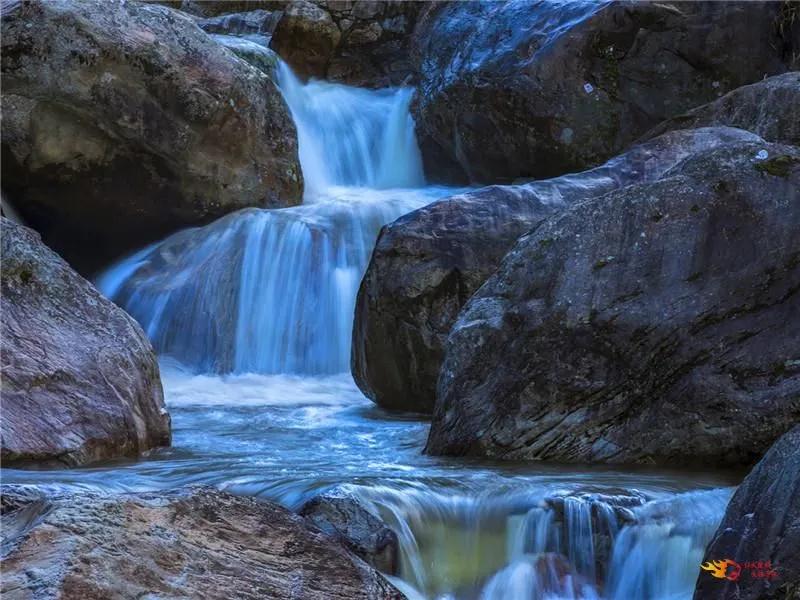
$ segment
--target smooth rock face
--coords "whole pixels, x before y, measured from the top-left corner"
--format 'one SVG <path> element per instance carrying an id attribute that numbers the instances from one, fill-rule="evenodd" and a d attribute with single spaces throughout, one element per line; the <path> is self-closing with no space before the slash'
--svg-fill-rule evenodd
<path id="1" fill-rule="evenodd" d="M 426 3 L 364 0 L 352 2 L 335 0 L 310 2 L 306 0 L 295 0 L 286 4 L 270 44 L 299 76 L 304 78 L 315 77 L 362 87 L 376 88 L 401 85 L 411 79 L 414 72 L 413 65 L 409 58 L 411 36 L 419 13 L 427 10 Z"/>
<path id="2" fill-rule="evenodd" d="M 402 217 L 382 230 L 358 295 L 352 347 L 352 369 L 356 382 L 365 394 L 378 404 L 388 408 L 432 412 L 435 400 L 436 384 L 443 358 L 445 341 L 462 308 L 473 294 L 495 270 L 519 237 L 554 213 L 571 204 L 594 197 L 628 184 L 655 179 L 688 155 L 739 140 L 759 140 L 757 136 L 736 129 L 717 128 L 674 132 L 637 147 L 599 167 L 582 173 L 514 186 L 492 186 L 441 200 Z"/>
<path id="3" fill-rule="evenodd" d="M 573 462 L 648 463 L 713 467 L 751 464 L 800 417 L 800 236 L 800 150 L 790 146 L 752 142 L 721 147 L 686 159 L 655 182 L 630 186 L 576 205 L 522 237 L 498 270 L 468 302 L 448 337 L 427 453 L 480 455 L 506 459 L 548 459 Z"/>
<path id="4" fill-rule="evenodd" d="M 307 518 L 314 526 L 343 543 L 347 548 L 378 570 L 391 574 L 396 573 L 398 566 L 399 543 L 396 534 L 377 516 L 371 512 L 355 497 L 340 490 L 333 490 L 316 496 L 301 507 L 299 514 Z"/>
<path id="5" fill-rule="evenodd" d="M 45 241 L 86 272 L 117 255 L 187 225 L 207 222 L 242 207 L 281 207 L 299 203 L 302 195 L 302 177 L 298 161 L 296 131 L 279 91 L 271 79 L 213 41 L 186 14 L 155 4 L 93 0 L 39 0 L 4 3 L 2 21 L 2 152 L 4 189 L 24 219 L 42 233 Z"/>
<path id="6" fill-rule="evenodd" d="M 149 342 L 136 322 L 76 273 L 59 257 L 44 245 L 33 231 L 2 218 L 2 292 L 1 353 L 3 368 L 2 393 L 2 462 L 6 466 L 44 462 L 73 466 L 107 458 L 136 455 L 151 448 L 170 444 L 170 418 L 165 408 L 157 361 Z"/>
<path id="7" fill-rule="evenodd" d="M 203 488 L 178 492 L 110 497 L 90 493 L 43 500 L 33 508 L 39 515 L 20 514 L 25 508 L 3 512 L 4 531 L 15 534 L 5 541 L 10 548 L 3 560 L 2 596 L 17 599 L 104 600 L 110 598 L 306 599 L 399 599 L 403 597 L 375 571 L 320 532 L 309 529 L 302 518 L 277 505 Z"/>
<path id="8" fill-rule="evenodd" d="M 703 564 L 728 558 L 736 561 L 743 567 L 746 562 L 770 562 L 777 576 L 773 578 L 755 578 L 746 567 L 736 581 L 712 577 L 708 572 L 700 570 L 694 600 L 720 600 L 732 598 L 739 600 L 788 600 L 800 597 L 800 503 L 797 496 L 800 491 L 800 426 L 796 426 L 777 441 L 741 484 L 728 505 L 725 515 L 714 537 L 707 548 Z"/>
<path id="9" fill-rule="evenodd" d="M 419 73 L 419 91 L 415 117 L 428 175 L 449 181 L 460 175 L 472 182 L 505 182 L 521 177 L 550 177 L 595 166 L 615 155 L 661 121 L 713 100 L 736 87 L 797 67 L 798 41 L 791 27 L 781 28 L 783 6 L 776 2 L 557 2 L 450 2 L 420 20 L 414 33 L 413 52 Z"/>
<path id="10" fill-rule="evenodd" d="M 794 71 L 781 75 L 771 77 L 759 82 L 733 90 L 719 99 L 664 122 L 646 134 L 645 138 L 650 139 L 670 130 L 700 127 L 725 126 L 740 128 L 753 132 L 768 141 L 800 146 L 800 71 Z"/>

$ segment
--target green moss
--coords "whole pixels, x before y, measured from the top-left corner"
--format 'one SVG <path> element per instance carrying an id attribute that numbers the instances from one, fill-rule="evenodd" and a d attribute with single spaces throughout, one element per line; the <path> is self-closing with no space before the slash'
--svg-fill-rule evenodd
<path id="1" fill-rule="evenodd" d="M 611 259 L 610 257 L 607 259 L 601 259 L 599 260 L 593 265 L 592 270 L 594 271 L 598 271 L 602 269 L 610 263 Z"/>
<path id="2" fill-rule="evenodd" d="M 693 282 L 699 279 L 700 278 L 702 273 L 698 271 L 691 274 L 686 280 L 688 282 Z"/>
<path id="3" fill-rule="evenodd" d="M 791 169 L 793 165 L 799 163 L 800 159 L 787 155 L 781 155 L 756 163 L 755 168 L 760 172 L 784 178 L 788 177 Z"/>
<path id="4" fill-rule="evenodd" d="M 539 246 L 544 249 L 549 247 L 553 245 L 554 240 L 550 238 L 546 238 L 539 241 Z"/>
<path id="5" fill-rule="evenodd" d="M 696 213 L 700 211 L 700 207 L 696 204 L 691 206 L 690 210 L 692 213 Z"/>

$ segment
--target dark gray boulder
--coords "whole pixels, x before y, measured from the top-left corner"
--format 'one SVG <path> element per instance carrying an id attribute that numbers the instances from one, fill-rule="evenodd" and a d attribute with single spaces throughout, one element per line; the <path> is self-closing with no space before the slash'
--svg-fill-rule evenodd
<path id="1" fill-rule="evenodd" d="M 471 182 L 505 182 L 521 177 L 550 177 L 598 165 L 621 151 L 659 122 L 715 99 L 734 88 L 798 67 L 800 44 L 789 4 L 776 2 L 501 2 L 445 2 L 420 18 L 411 44 L 420 82 L 415 120 L 428 174 L 451 180 L 458 171 Z"/>
<path id="2" fill-rule="evenodd" d="M 3 534 L 14 533 L 4 540 L 2 596 L 23 599 L 58 598 L 64 600 L 123 598 L 202 598 L 209 599 L 252 598 L 326 600 L 398 600 L 405 597 L 373 569 L 320 532 L 309 528 L 304 519 L 273 503 L 235 496 L 204 487 L 174 492 L 109 496 L 93 493 L 65 493 L 31 502 L 24 492 L 17 509 L 3 512 Z M 5 487 L 3 496 L 16 495 L 16 489 Z"/>
<path id="3" fill-rule="evenodd" d="M 0 301 L 2 312 L 0 354 L 3 366 L 2 399 L 3 416 L 0 422 L 2 463 L 6 466 L 23 466 L 40 462 L 73 466 L 97 460 L 123 456 L 135 456 L 151 448 L 170 444 L 170 418 L 165 407 L 157 360 L 151 346 L 138 324 L 121 309 L 105 298 L 45 245 L 33 231 L 2 218 L 2 265 L 2 294 Z"/>
<path id="4" fill-rule="evenodd" d="M 371 512 L 357 497 L 342 490 L 334 489 L 314 497 L 301 507 L 299 514 L 307 519 L 317 528 L 341 542 L 352 552 L 380 571 L 390 574 L 396 574 L 399 563 L 399 547 L 397 535 L 376 515 Z"/>
<path id="5" fill-rule="evenodd" d="M 300 203 L 303 187 L 294 125 L 279 91 L 271 79 L 212 40 L 189 15 L 156 4 L 95 0 L 5 1 L 2 16 L 2 176 L 4 190 L 27 223 L 41 232 L 46 242 L 86 273 L 123 252 L 191 224 L 205 223 L 242 207 L 281 207 Z"/>
<path id="6" fill-rule="evenodd" d="M 695 600 L 720 600 L 732 598 L 739 600 L 792 600 L 800 597 L 800 464 L 800 426 L 795 426 L 775 443 L 744 480 L 729 503 L 723 520 L 706 550 L 703 564 L 728 559 L 736 561 L 743 569 L 736 581 L 715 577 L 701 568 L 694 596 Z"/>
<path id="7" fill-rule="evenodd" d="M 656 127 L 645 135 L 643 139 L 651 139 L 669 130 L 716 126 L 730 126 L 751 131 L 768 141 L 800 146 L 800 71 L 793 71 L 785 74 L 767 78 L 762 81 L 736 89 L 710 103 L 668 120 Z"/>
<path id="8" fill-rule="evenodd" d="M 495 270 L 518 238 L 552 214 L 574 203 L 591 198 L 632 183 L 653 180 L 687 156 L 735 141 L 758 140 L 757 136 L 735 129 L 717 128 L 672 133 L 637 147 L 597 168 L 581 173 L 513 186 L 492 186 L 441 200 L 402 217 L 382 230 L 358 294 L 352 346 L 352 371 L 357 383 L 364 393 L 379 405 L 390 408 L 428 412 L 433 410 L 437 380 L 444 355 L 444 344 L 452 326 L 465 303 Z"/>
<path id="9" fill-rule="evenodd" d="M 450 333 L 438 385 L 436 407 L 427 447 L 427 453 L 588 462 L 721 466 L 752 464 L 782 434 L 800 419 L 800 236 L 800 149 L 776 144 L 748 142 L 724 146 L 686 158 L 655 182 L 633 185 L 581 203 L 546 221 L 519 241 L 496 272 L 468 302 Z"/>

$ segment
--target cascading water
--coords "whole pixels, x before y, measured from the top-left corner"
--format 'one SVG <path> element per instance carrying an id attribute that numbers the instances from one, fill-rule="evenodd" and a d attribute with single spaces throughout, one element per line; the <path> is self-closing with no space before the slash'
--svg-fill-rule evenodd
<path id="1" fill-rule="evenodd" d="M 164 388 L 173 421 L 173 447 L 153 452 L 149 459 L 111 467 L 39 472 L 4 470 L 4 481 L 118 491 L 141 491 L 201 483 L 276 500 L 295 509 L 318 492 L 338 486 L 385 519 L 399 536 L 401 565 L 396 582 L 410 598 L 520 600 L 567 598 L 627 600 L 690 599 L 703 549 L 721 517 L 736 476 L 647 472 L 537 464 L 501 465 L 421 455 L 428 424 L 416 416 L 387 414 L 374 406 L 356 389 L 348 372 L 354 297 L 380 226 L 453 190 L 425 187 L 409 109 L 410 90 L 368 91 L 320 82 L 300 83 L 285 66 L 279 67 L 279 82 L 297 125 L 301 160 L 307 187 L 304 205 L 286 210 L 242 210 L 205 227 L 185 230 L 124 260 L 99 279 L 100 288 L 139 320 L 162 358 Z"/>
<path id="2" fill-rule="evenodd" d="M 300 158 L 306 184 L 304 205 L 282 210 L 247 210 L 228 216 L 208 226 L 178 233 L 130 257 L 99 278 L 98 287 L 141 323 L 158 352 L 200 372 L 333 374 L 349 371 L 351 327 L 356 293 L 380 226 L 447 193 L 447 188 L 426 187 L 409 107 L 412 92 L 407 89 L 366 90 L 322 82 L 300 83 L 284 63 L 279 66 L 279 82 L 297 126 Z"/>

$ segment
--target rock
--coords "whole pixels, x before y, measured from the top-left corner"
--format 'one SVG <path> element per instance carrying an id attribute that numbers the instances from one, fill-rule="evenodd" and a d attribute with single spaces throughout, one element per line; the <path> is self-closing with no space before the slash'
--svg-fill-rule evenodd
<path id="1" fill-rule="evenodd" d="M 797 500 L 797 491 L 800 486 L 800 426 L 796 425 L 776 442 L 740 485 L 729 504 L 722 522 L 706 550 L 703 564 L 708 565 L 711 561 L 734 560 L 743 568 L 737 581 L 712 577 L 708 571 L 700 570 L 694 596 L 695 600 L 711 600 L 733 598 L 740 600 L 763 600 L 792 599 L 800 597 L 800 504 Z M 763 563 L 754 569 L 745 563 Z"/>
<path id="2" fill-rule="evenodd" d="M 261 10 L 272 11 L 280 10 L 288 4 L 290 0 L 152 0 L 156 3 L 165 5 L 202 19 L 213 19 L 214 17 L 253 12 Z"/>
<path id="3" fill-rule="evenodd" d="M 600 167 L 578 174 L 513 186 L 494 186 L 444 199 L 404 216 L 382 230 L 358 294 L 352 346 L 352 369 L 356 382 L 364 393 L 379 405 L 390 408 L 428 412 L 433 410 L 437 380 L 443 358 L 445 341 L 464 304 L 495 270 L 517 239 L 551 214 L 571 204 L 601 195 L 618 187 L 640 181 L 652 181 L 688 155 L 738 140 L 758 140 L 758 136 L 737 130 L 721 128 L 675 132 L 634 148 Z"/>
<path id="4" fill-rule="evenodd" d="M 274 78 L 279 59 L 276 53 L 265 46 L 242 37 L 219 34 L 211 34 L 213 39 L 230 50 L 235 54 L 270 77 Z"/>
<path id="5" fill-rule="evenodd" d="M 759 82 L 736 89 L 710 103 L 668 120 L 646 134 L 644 139 L 649 139 L 670 130 L 714 126 L 728 126 L 744 129 L 755 133 L 768 141 L 800 146 L 800 72 L 795 71 L 765 79 Z"/>
<path id="6" fill-rule="evenodd" d="M 617 535 L 622 527 L 635 522 L 636 517 L 632 509 L 644 505 L 650 498 L 636 490 L 597 490 L 586 488 L 567 493 L 559 493 L 544 499 L 544 509 L 549 510 L 552 520 L 551 531 L 558 532 L 558 550 L 571 554 L 571 563 L 594 581 L 599 582 L 606 579 L 613 554 L 614 544 Z"/>
<path id="7" fill-rule="evenodd" d="M 198 598 L 218 599 L 239 598 L 312 599 L 399 599 L 404 597 L 372 569 L 320 532 L 307 528 L 303 519 L 275 504 L 202 488 L 176 492 L 114 496 L 86 493 L 54 498 L 27 527 L 19 528 L 3 561 L 2 593 L 10 598 L 59 598 L 63 600 L 114 598 Z M 3 515 L 4 525 L 16 519 L 15 511 Z"/>
<path id="8" fill-rule="evenodd" d="M 270 79 L 214 42 L 185 14 L 154 4 L 92 0 L 36 0 L 4 3 L 2 19 L 2 153 L 4 189 L 25 220 L 42 233 L 46 242 L 87 273 L 113 257 L 190 224 L 204 223 L 242 207 L 281 207 L 301 202 L 302 178 L 298 161 L 295 128 L 279 91 Z"/>
<path id="9" fill-rule="evenodd" d="M 278 23 L 271 45 L 299 76 L 304 78 L 312 76 L 363 87 L 375 88 L 404 85 L 412 78 L 414 70 L 409 57 L 409 46 L 417 15 L 425 10 L 425 2 L 392 2 L 364 0 L 345 2 L 333 0 L 312 2 L 301 0 L 289 3 Z"/>
<path id="10" fill-rule="evenodd" d="M 328 12 L 319 6 L 307 0 L 295 0 L 288 5 L 276 26 L 270 45 L 291 67 L 300 77 L 323 77 L 328 64 L 341 38 L 341 33 Z"/>
<path id="11" fill-rule="evenodd" d="M 248 12 L 227 14 L 201 19 L 196 22 L 206 33 L 242 37 L 250 41 L 264 45 L 268 45 L 277 23 L 282 15 L 282 11 L 269 11 L 261 9 Z"/>
<path id="12" fill-rule="evenodd" d="M 780 28 L 782 3 L 680 2 L 543 3 L 539 2 L 448 2 L 419 20 L 412 40 L 412 55 L 419 74 L 419 92 L 414 114 L 427 173 L 436 179 L 454 178 L 454 169 L 473 182 L 509 182 L 518 177 L 550 177 L 598 165 L 621 151 L 659 122 L 712 100 L 733 89 L 798 66 L 800 45 L 790 28 Z"/>
<path id="13" fill-rule="evenodd" d="M 2 462 L 6 466 L 24 466 L 36 462 L 74 466 L 97 460 L 125 456 L 135 456 L 149 449 L 170 444 L 170 419 L 164 404 L 158 364 L 149 342 L 136 322 L 101 294 L 40 241 L 39 235 L 2 217 L 2 295 L 0 299 L 2 313 L 0 354 L 3 366 L 3 417 L 0 421 Z"/>
<path id="14" fill-rule="evenodd" d="M 377 569 L 389 574 L 396 574 L 398 567 L 399 544 L 397 536 L 379 517 L 374 514 L 353 495 L 340 490 L 333 490 L 314 497 L 300 508 L 299 514 L 307 518 L 314 526 L 343 543 L 348 549 Z"/>
<path id="15" fill-rule="evenodd" d="M 547 459 L 576 462 L 643 463 L 716 467 L 751 464 L 800 417 L 800 357 L 796 341 L 800 337 L 800 149 L 769 143 L 746 142 L 723 146 L 685 159 L 655 182 L 633 185 L 573 206 L 521 238 L 497 271 L 467 303 L 448 337 L 427 450 L 431 454 L 478 455 L 504 459 Z"/>

